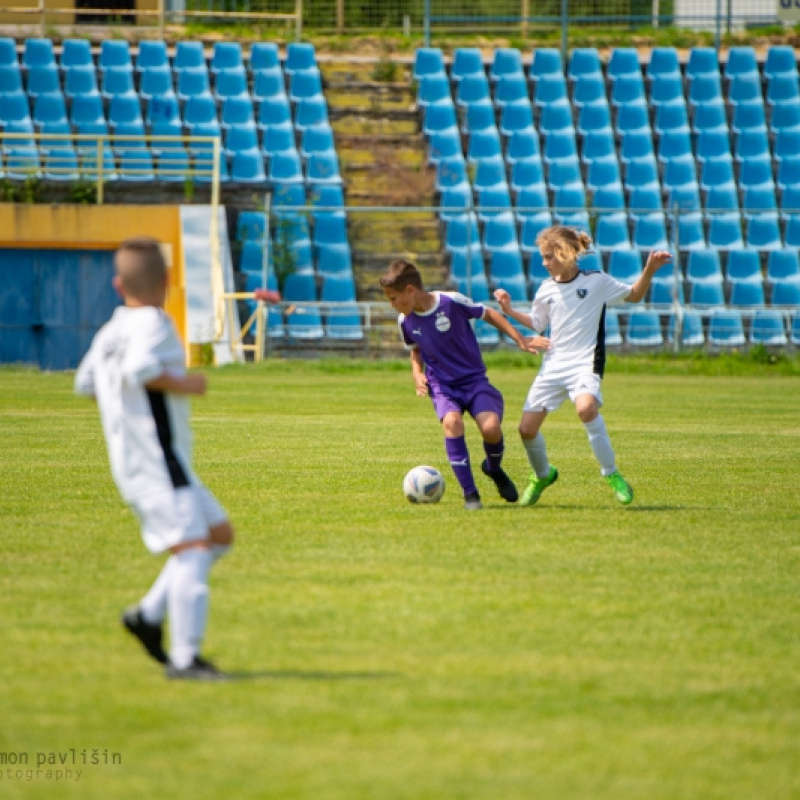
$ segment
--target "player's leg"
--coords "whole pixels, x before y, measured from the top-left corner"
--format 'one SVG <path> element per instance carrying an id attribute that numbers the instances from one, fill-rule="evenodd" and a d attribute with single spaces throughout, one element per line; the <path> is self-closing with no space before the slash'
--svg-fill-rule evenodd
<path id="1" fill-rule="evenodd" d="M 463 418 L 461 411 L 451 408 L 441 418 L 445 441 L 445 448 L 449 462 L 464 495 L 465 506 L 466 510 L 476 510 L 481 508 L 481 502 L 471 467 L 469 454 L 466 442 Z"/>
<path id="2" fill-rule="evenodd" d="M 549 461 L 544 437 L 540 429 L 548 413 L 557 409 L 566 397 L 566 391 L 560 382 L 537 377 L 526 398 L 518 430 L 531 470 L 528 482 L 520 499 L 520 505 L 527 506 L 534 505 L 539 499 L 543 491 L 558 479 L 558 471 Z"/>
<path id="3" fill-rule="evenodd" d="M 508 502 L 516 502 L 518 498 L 518 492 L 513 482 L 501 466 L 504 453 L 504 439 L 501 424 L 501 415 L 492 409 L 476 413 L 474 417 L 483 438 L 483 444 L 486 457 L 481 466 L 483 473 L 493 481 L 500 495 Z"/>
<path id="4" fill-rule="evenodd" d="M 629 504 L 633 499 L 633 489 L 620 474 L 617 467 L 615 453 L 613 449 L 603 417 L 600 411 L 602 400 L 599 377 L 597 377 L 596 389 L 594 393 L 585 392 L 577 395 L 574 400 L 577 413 L 586 430 L 591 449 L 600 466 L 602 475 L 614 492 L 616 499 L 623 504 Z"/>

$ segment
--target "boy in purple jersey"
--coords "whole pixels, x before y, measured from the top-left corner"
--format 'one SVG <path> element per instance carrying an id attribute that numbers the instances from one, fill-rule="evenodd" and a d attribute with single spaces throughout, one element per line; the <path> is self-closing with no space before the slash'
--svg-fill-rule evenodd
<path id="1" fill-rule="evenodd" d="M 478 342 L 471 324 L 472 320 L 483 319 L 513 340 L 522 349 L 535 354 L 547 346 L 544 337 L 525 338 L 498 312 L 457 293 L 426 291 L 416 265 L 407 261 L 397 259 L 379 280 L 386 297 L 399 314 L 398 323 L 404 344 L 411 352 L 412 373 L 418 396 L 430 396 L 444 431 L 446 450 L 450 464 L 463 491 L 466 510 L 483 508 L 472 471 L 464 433 L 463 412 L 468 412 L 474 418 L 483 438 L 486 458 L 482 463 L 482 470 L 495 484 L 501 496 L 508 502 L 515 502 L 518 497 L 516 488 L 501 466 L 504 450 L 502 429 L 503 401 L 501 393 L 490 384 Z"/>
<path id="2" fill-rule="evenodd" d="M 548 413 L 557 410 L 567 397 L 574 403 L 578 415 L 586 430 L 592 450 L 601 468 L 601 473 L 620 503 L 627 505 L 633 500 L 633 490 L 618 471 L 613 450 L 600 409 L 602 405 L 601 383 L 605 364 L 605 312 L 607 304 L 640 301 L 645 295 L 657 270 L 671 261 L 671 253 L 659 250 L 650 254 L 643 272 L 633 285 L 624 284 L 601 272 L 584 272 L 579 269 L 578 257 L 590 248 L 592 239 L 583 231 L 555 225 L 540 232 L 537 239 L 544 265 L 550 276 L 537 291 L 528 314 L 512 310 L 509 294 L 503 290 L 496 290 L 495 297 L 504 313 L 518 322 L 538 332 L 550 328 L 549 347 L 525 402 L 519 430 L 532 471 L 520 502 L 524 506 L 536 504 L 543 490 L 558 480 L 558 470 L 549 463 L 540 427 Z"/>

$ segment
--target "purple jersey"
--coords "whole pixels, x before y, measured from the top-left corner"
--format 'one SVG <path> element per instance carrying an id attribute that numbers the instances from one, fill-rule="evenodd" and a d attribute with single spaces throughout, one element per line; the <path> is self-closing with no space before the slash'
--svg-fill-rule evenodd
<path id="1" fill-rule="evenodd" d="M 482 318 L 486 310 L 484 305 L 473 301 L 461 294 L 453 292 L 432 292 L 437 301 L 431 310 L 423 313 L 413 312 L 409 315 L 399 315 L 398 322 L 403 340 L 408 348 L 418 348 L 426 365 L 426 373 L 430 385 L 461 386 L 485 377 L 486 370 L 478 342 L 470 321 Z"/>

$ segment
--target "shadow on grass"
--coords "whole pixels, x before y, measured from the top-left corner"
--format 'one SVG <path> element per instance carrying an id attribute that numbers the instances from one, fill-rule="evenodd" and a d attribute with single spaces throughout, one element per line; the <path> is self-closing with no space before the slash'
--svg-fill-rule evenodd
<path id="1" fill-rule="evenodd" d="M 707 510 L 720 510 L 724 507 L 712 506 L 698 506 L 667 504 L 634 505 L 627 506 L 609 506 L 606 510 L 612 511 L 639 512 L 690 511 Z M 532 507 L 525 507 L 513 504 L 502 505 L 498 504 L 484 504 L 484 510 L 495 512 L 518 512 L 537 513 Z M 559 503 L 557 504 L 544 504 L 536 506 L 536 510 L 543 511 L 551 510 L 564 511 L 586 511 L 587 505 Z M 593 510 L 598 511 L 604 510 L 598 506 Z"/>
<path id="2" fill-rule="evenodd" d="M 402 673 L 381 671 L 377 672 L 345 672 L 290 670 L 267 670 L 269 671 L 239 672 L 226 672 L 229 680 L 237 681 L 242 680 L 293 680 L 320 681 L 377 680 L 403 677 Z"/>

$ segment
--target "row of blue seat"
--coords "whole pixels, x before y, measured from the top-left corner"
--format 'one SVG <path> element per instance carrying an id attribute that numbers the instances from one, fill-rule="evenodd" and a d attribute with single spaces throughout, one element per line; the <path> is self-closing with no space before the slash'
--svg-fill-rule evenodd
<path id="1" fill-rule="evenodd" d="M 558 48 L 535 48 L 529 66 L 518 48 L 496 48 L 489 64 L 485 64 L 483 53 L 479 48 L 456 48 L 449 67 L 449 75 L 456 82 L 469 75 L 488 72 L 490 79 L 497 82 L 503 75 L 525 71 L 533 81 L 551 75 L 565 75 L 573 81 L 584 75 L 604 74 L 610 80 L 632 76 L 644 76 L 650 79 L 664 75 L 681 75 L 689 79 L 703 75 L 721 75 L 731 80 L 736 75 L 761 71 L 765 79 L 786 74 L 797 74 L 798 70 L 794 48 L 788 45 L 773 45 L 768 47 L 762 69 L 754 47 L 742 45 L 729 48 L 724 64 L 720 66 L 718 50 L 711 47 L 694 47 L 690 49 L 686 64 L 682 65 L 678 52 L 674 47 L 654 47 L 645 66 L 641 64 L 639 51 L 632 47 L 617 47 L 612 49 L 610 57 L 604 62 L 597 49 L 590 47 L 572 49 L 566 69 Z M 414 78 L 418 81 L 427 75 L 438 74 L 448 69 L 442 51 L 438 48 L 421 48 L 416 51 L 413 69 Z"/>
<path id="2" fill-rule="evenodd" d="M 4 37 L 0 39 L 0 66 L 20 66 L 27 70 L 55 65 L 66 71 L 72 68 L 95 66 L 99 69 L 132 70 L 142 72 L 148 69 L 169 66 L 177 71 L 207 66 L 214 73 L 246 70 L 253 74 L 280 69 L 288 75 L 303 71 L 310 72 L 318 70 L 315 47 L 310 43 L 292 42 L 286 46 L 286 58 L 282 61 L 276 43 L 266 42 L 253 43 L 247 56 L 238 42 L 215 42 L 208 56 L 204 43 L 197 41 L 178 41 L 171 55 L 165 42 L 160 40 L 144 40 L 138 43 L 135 56 L 126 40 L 104 40 L 96 56 L 88 39 L 72 38 L 63 40 L 58 57 L 51 38 L 28 38 L 24 40 L 20 54 L 15 39 Z"/>

